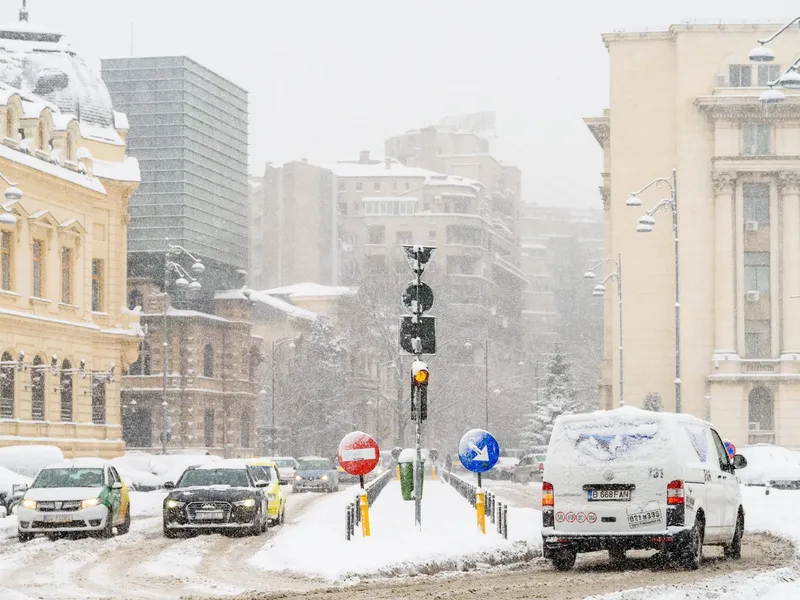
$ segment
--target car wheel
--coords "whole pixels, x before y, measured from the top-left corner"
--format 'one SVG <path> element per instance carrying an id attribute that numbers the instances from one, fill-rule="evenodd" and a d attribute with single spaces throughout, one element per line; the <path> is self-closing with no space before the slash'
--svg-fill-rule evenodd
<path id="1" fill-rule="evenodd" d="M 285 503 L 280 511 L 278 523 L 279 525 L 283 525 L 285 521 Z"/>
<path id="2" fill-rule="evenodd" d="M 59 534 L 53 533 L 48 533 L 50 534 L 46 534 L 46 536 L 48 540 L 53 542 L 58 540 L 61 536 Z"/>
<path id="3" fill-rule="evenodd" d="M 730 559 L 741 559 L 741 548 L 744 525 L 744 518 L 743 513 L 739 512 L 733 538 L 730 544 L 724 547 L 724 557 Z"/>
<path id="4" fill-rule="evenodd" d="M 113 535 L 113 526 L 112 511 L 109 510 L 107 516 L 105 525 L 103 529 L 97 532 L 97 537 L 104 539 L 110 539 Z"/>
<path id="5" fill-rule="evenodd" d="M 117 527 L 117 535 L 123 535 L 127 534 L 130 530 L 131 522 L 130 506 L 129 504 L 123 524 Z"/>
<path id="6" fill-rule="evenodd" d="M 264 523 L 261 521 L 266 522 L 266 518 L 260 518 L 263 516 L 260 510 L 253 525 L 250 529 L 250 535 L 255 536 L 259 536 L 264 530 Z"/>
<path id="7" fill-rule="evenodd" d="M 700 566 L 702 562 L 705 523 L 702 516 L 698 516 L 694 527 L 690 533 L 689 538 L 681 553 L 681 561 L 686 569 L 691 570 L 697 570 Z"/>
<path id="8" fill-rule="evenodd" d="M 610 561 L 613 566 L 619 567 L 625 562 L 626 558 L 626 551 L 621 548 L 609 548 L 609 555 Z"/>
<path id="9" fill-rule="evenodd" d="M 19 542 L 24 543 L 29 541 L 33 539 L 34 538 L 34 534 L 28 533 L 18 532 L 18 538 Z"/>
<path id="10" fill-rule="evenodd" d="M 563 550 L 552 555 L 552 562 L 555 569 L 560 572 L 569 571 L 574 565 L 576 561 L 577 552 L 573 550 Z"/>

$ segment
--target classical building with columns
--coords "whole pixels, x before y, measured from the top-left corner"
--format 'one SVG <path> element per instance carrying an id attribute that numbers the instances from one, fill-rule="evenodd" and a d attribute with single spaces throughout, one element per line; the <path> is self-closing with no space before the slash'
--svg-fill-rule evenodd
<path id="1" fill-rule="evenodd" d="M 776 56 L 774 63 L 751 63 L 747 57 L 759 38 L 769 37 L 780 25 L 684 24 L 660 31 L 611 33 L 602 36 L 610 57 L 610 106 L 601 116 L 584 120 L 604 151 L 602 196 L 606 218 L 606 251 L 610 257 L 621 253 L 623 265 L 624 403 L 641 406 L 648 393 L 660 393 L 667 410 L 675 410 L 676 350 L 675 292 L 676 268 L 671 211 L 653 213 L 656 222 L 651 233 L 636 232 L 639 218 L 671 193 L 668 186 L 653 186 L 641 194 L 642 207 L 626 207 L 626 198 L 658 177 L 669 177 L 677 169 L 680 313 L 680 382 L 683 411 L 713 420 L 723 435 L 738 444 L 768 442 L 800 447 L 800 96 L 788 94 L 783 103 L 765 106 L 758 97 L 794 60 L 800 41 L 800 31 L 791 28 L 770 45 Z M 619 337 L 616 290 L 609 287 L 605 297 L 605 356 L 600 377 L 602 403 L 610 407 L 620 404 L 617 378 Z"/>

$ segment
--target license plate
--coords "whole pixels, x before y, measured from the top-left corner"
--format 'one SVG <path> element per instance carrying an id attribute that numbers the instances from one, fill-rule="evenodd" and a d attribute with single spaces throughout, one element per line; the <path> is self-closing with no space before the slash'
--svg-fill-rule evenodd
<path id="1" fill-rule="evenodd" d="M 72 516 L 66 515 L 43 515 L 43 522 L 58 523 L 65 523 L 72 522 L 73 520 Z"/>
<path id="2" fill-rule="evenodd" d="M 195 520 L 222 520 L 224 517 L 224 511 L 202 511 L 195 514 Z"/>
<path id="3" fill-rule="evenodd" d="M 631 497 L 631 490 L 616 490 L 594 489 L 589 489 L 587 492 L 589 501 L 630 501 Z"/>
<path id="4" fill-rule="evenodd" d="M 657 509 L 652 510 L 628 514 L 628 520 L 630 528 L 634 528 L 662 522 L 662 518 L 661 511 Z"/>

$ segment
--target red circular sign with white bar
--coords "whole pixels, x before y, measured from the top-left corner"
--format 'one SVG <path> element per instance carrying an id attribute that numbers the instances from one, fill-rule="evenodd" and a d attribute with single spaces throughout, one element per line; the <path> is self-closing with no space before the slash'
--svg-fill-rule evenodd
<path id="1" fill-rule="evenodd" d="M 377 442 L 369 435 L 360 431 L 356 431 L 349 434 L 344 437 L 339 445 L 338 456 L 339 463 L 346 472 L 352 475 L 361 476 L 368 474 L 377 466 L 380 456 L 380 451 Z"/>

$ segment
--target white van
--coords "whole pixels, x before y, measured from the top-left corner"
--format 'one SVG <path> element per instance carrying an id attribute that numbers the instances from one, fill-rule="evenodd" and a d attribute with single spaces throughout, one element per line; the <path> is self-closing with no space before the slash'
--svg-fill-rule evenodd
<path id="1" fill-rule="evenodd" d="M 547 455 L 542 492 L 544 557 L 551 559 L 557 570 L 569 570 L 574 565 L 577 553 L 608 550 L 612 561 L 622 562 L 628 549 L 657 549 L 689 568 L 696 569 L 702 561 L 702 544 L 724 545 L 726 558 L 739 558 L 745 517 L 735 469 L 746 467 L 746 460 L 739 454 L 731 461 L 720 437 L 711 424 L 689 415 L 651 412 L 629 406 L 613 410 L 558 417 L 555 422 Z"/>

